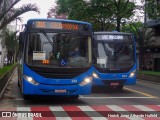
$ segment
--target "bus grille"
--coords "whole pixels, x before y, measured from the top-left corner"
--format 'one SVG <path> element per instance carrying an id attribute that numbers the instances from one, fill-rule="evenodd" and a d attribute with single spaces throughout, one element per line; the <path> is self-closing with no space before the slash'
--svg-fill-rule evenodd
<path id="1" fill-rule="evenodd" d="M 50 78 L 61 79 L 65 78 L 66 79 L 71 79 L 76 77 L 80 75 L 81 73 L 68 74 L 67 72 L 67 74 L 57 73 L 56 74 L 52 73 L 48 73 L 42 72 L 44 73 L 40 72 L 37 72 L 38 74 L 46 78 Z"/>
<path id="2" fill-rule="evenodd" d="M 90 69 L 90 67 L 82 68 L 60 68 L 44 67 L 32 66 L 28 66 L 31 70 L 44 77 L 47 78 L 63 79 L 71 79 L 76 77 L 86 72 Z"/>

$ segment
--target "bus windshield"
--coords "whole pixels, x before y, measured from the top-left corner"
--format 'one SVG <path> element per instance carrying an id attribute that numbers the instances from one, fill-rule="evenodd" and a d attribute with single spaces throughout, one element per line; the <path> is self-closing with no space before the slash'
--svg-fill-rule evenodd
<path id="1" fill-rule="evenodd" d="M 96 51 L 94 55 L 95 61 L 94 59 L 95 66 L 97 66 L 99 68 L 106 68 L 112 70 L 117 70 L 125 68 L 129 68 L 133 66 L 135 62 L 134 57 L 134 44 L 132 39 L 132 41 L 130 40 L 127 41 L 127 39 L 124 40 L 118 39 L 111 41 L 113 40 L 104 40 L 100 39 L 96 41 Z"/>
<path id="2" fill-rule="evenodd" d="M 99 57 L 97 58 L 98 64 L 100 67 L 105 68 L 103 67 L 112 68 L 116 67 L 120 68 L 124 68 L 130 66 L 132 66 L 134 64 L 133 53 L 133 45 L 131 44 L 117 44 L 107 43 L 109 44 L 105 43 L 98 43 L 98 55 Z"/>
<path id="3" fill-rule="evenodd" d="M 33 32 L 29 33 L 28 38 L 28 40 L 26 52 L 26 57 L 25 59 L 27 64 L 35 66 L 46 67 L 57 68 L 61 67 L 70 68 L 75 67 L 79 68 L 82 67 L 87 67 L 91 66 L 91 36 L 74 33 L 65 32 L 59 33 L 54 33 L 42 31 L 38 32 Z"/>

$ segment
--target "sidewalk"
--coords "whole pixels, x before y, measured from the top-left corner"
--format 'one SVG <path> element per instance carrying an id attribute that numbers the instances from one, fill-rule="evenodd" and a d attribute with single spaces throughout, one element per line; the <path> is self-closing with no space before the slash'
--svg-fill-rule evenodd
<path id="1" fill-rule="evenodd" d="M 154 75 L 149 75 L 141 74 L 137 74 L 137 79 L 145 80 L 153 82 L 157 82 L 160 83 L 160 76 L 156 75 L 158 76 Z"/>
<path id="2" fill-rule="evenodd" d="M 11 70 L 7 72 L 4 76 L 0 78 L 0 101 L 4 93 L 5 89 L 7 86 L 7 85 L 11 78 L 16 68 L 16 66 L 14 66 Z"/>

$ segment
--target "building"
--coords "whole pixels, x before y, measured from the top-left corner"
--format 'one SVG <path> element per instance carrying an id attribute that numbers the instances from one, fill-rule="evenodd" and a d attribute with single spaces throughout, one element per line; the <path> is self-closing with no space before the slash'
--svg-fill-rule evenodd
<path id="1" fill-rule="evenodd" d="M 143 61 L 143 69 L 145 70 L 160 71 L 160 20 L 153 20 L 149 21 L 146 23 L 148 27 L 148 29 L 146 33 L 146 38 L 147 38 L 149 39 L 145 39 L 145 41 L 146 45 L 144 46 Z M 147 37 L 147 36 L 151 36 L 152 37 Z"/>
<path id="2" fill-rule="evenodd" d="M 153 20 L 146 18 L 146 24 L 148 28 L 145 37 L 146 35 L 145 43 L 146 43 L 144 47 L 143 60 L 143 69 L 145 70 L 160 71 L 160 19 Z M 154 11 L 158 10 L 156 8 L 156 4 L 159 4 L 159 1 L 157 0 L 155 0 L 154 4 L 155 4 L 154 8 L 156 9 Z"/>

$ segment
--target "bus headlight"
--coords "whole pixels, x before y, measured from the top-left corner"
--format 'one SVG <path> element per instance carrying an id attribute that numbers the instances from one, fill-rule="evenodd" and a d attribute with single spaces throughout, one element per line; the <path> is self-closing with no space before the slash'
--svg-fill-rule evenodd
<path id="1" fill-rule="evenodd" d="M 86 77 L 80 84 L 80 86 L 83 86 L 89 83 L 91 83 L 92 79 L 92 77 Z"/>
<path id="2" fill-rule="evenodd" d="M 39 85 L 39 83 L 35 81 L 32 77 L 24 75 L 24 79 L 28 81 L 30 83 L 31 83 L 35 85 Z"/>
<path id="3" fill-rule="evenodd" d="M 92 74 L 94 78 L 99 78 L 99 77 L 94 71 Z"/>
<path id="4" fill-rule="evenodd" d="M 130 74 L 129 76 L 130 78 L 135 76 L 136 72 L 136 70 L 133 70 Z"/>

